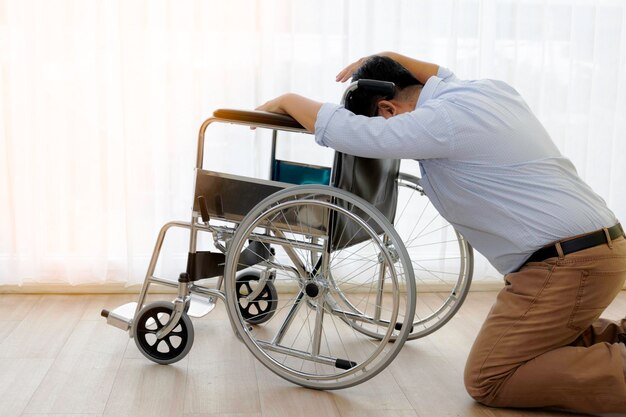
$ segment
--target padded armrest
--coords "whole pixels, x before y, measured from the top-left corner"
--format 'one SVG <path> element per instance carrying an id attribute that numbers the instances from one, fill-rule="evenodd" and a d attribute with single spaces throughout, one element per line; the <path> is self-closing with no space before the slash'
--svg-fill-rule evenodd
<path id="1" fill-rule="evenodd" d="M 299 130 L 306 132 L 308 131 L 303 126 L 290 116 L 282 114 L 273 113 L 262 111 L 252 111 L 229 109 L 219 109 L 213 112 L 214 117 L 228 121 L 249 123 L 253 125 L 257 124 L 269 126 L 273 126 Z"/>

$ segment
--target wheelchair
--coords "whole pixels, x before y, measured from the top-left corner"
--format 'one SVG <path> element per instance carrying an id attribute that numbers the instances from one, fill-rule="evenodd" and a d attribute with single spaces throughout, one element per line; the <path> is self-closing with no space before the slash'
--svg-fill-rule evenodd
<path id="1" fill-rule="evenodd" d="M 342 389 L 361 383 L 378 374 L 397 356 L 405 341 L 423 337 L 444 325 L 458 311 L 470 287 L 473 265 L 473 248 L 434 210 L 421 188 L 417 162 L 361 158 L 336 152 L 332 168 L 276 159 L 278 132 L 310 133 L 289 116 L 257 111 L 219 109 L 201 125 L 198 138 L 193 205 L 191 222 L 167 222 L 160 230 L 138 300 L 101 313 L 109 324 L 129 332 L 142 354 L 158 364 L 171 364 L 183 358 L 193 346 L 194 330 L 190 317 L 201 317 L 212 311 L 218 299 L 224 302 L 234 333 L 263 365 L 279 376 L 301 386 L 317 389 Z M 208 170 L 203 167 L 206 128 L 215 122 L 272 130 L 270 179 L 252 178 Z M 167 231 L 173 228 L 188 229 L 190 238 L 186 269 L 175 281 L 153 275 Z M 352 92 L 359 88 L 389 91 L 394 84 L 361 79 L 349 85 L 342 100 L 348 109 Z M 161 301 L 146 304 L 146 297 L 152 284 L 177 288 L 177 297 L 171 302 Z M 199 237 L 209 237 L 215 250 L 198 250 Z"/>

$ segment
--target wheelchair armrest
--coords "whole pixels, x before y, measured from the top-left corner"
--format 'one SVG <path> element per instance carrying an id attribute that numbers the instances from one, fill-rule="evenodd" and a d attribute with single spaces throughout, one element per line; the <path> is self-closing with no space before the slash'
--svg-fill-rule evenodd
<path id="1" fill-rule="evenodd" d="M 253 126 L 260 125 L 263 127 L 270 127 L 285 128 L 291 130 L 295 130 L 304 132 L 308 132 L 303 126 L 290 116 L 283 114 L 273 113 L 262 111 L 252 111 L 229 109 L 219 109 L 213 112 L 213 116 L 216 118 L 232 122 L 249 124 Z"/>

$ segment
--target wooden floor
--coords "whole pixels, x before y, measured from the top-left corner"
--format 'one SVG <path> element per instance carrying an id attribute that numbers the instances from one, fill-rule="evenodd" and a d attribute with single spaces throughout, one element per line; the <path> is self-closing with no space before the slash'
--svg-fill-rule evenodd
<path id="1" fill-rule="evenodd" d="M 135 299 L 133 295 L 0 295 L 0 417 L 50 416 L 61 417 L 140 417 L 178 416 L 193 417 L 224 416 L 236 417 L 285 416 L 402 417 L 489 416 L 493 417 L 524 416 L 557 416 L 572 415 L 554 412 L 491 409 L 477 404 L 465 393 L 462 382 L 464 362 L 472 342 L 495 297 L 496 292 L 473 292 L 455 318 L 441 330 L 423 339 L 407 343 L 398 357 L 385 371 L 364 384 L 345 390 L 326 392 L 303 389 L 282 380 L 259 364 L 233 334 L 222 303 L 207 317 L 194 320 L 196 338 L 190 354 L 178 364 L 166 366 L 153 364 L 143 357 L 125 332 L 106 325 L 99 313 L 103 307 L 112 308 Z M 626 313 L 626 291 L 608 308 L 606 316 L 618 319 Z"/>

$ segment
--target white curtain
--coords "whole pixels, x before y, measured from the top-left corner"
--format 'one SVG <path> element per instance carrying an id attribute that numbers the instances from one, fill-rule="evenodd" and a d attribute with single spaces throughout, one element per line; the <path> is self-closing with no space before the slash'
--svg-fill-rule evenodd
<path id="1" fill-rule="evenodd" d="M 353 59 L 383 50 L 392 50 L 450 67 L 462 78 L 495 78 L 505 80 L 521 92 L 564 154 L 572 159 L 584 179 L 606 200 L 619 218 L 626 222 L 626 25 L 626 4 L 621 0 L 424 0 L 420 1 L 256 0 L 165 1 L 151 0 L 0 0 L 0 285 L 134 284 L 142 281 L 159 227 L 169 220 L 190 220 L 197 131 L 202 121 L 220 107 L 249 109 L 283 92 L 293 91 L 321 101 L 338 101 L 344 86 L 334 82 L 334 75 Z M 209 169 L 259 176 L 267 175 L 269 143 L 264 133 L 240 128 L 210 127 L 205 162 Z M 310 137 L 295 134 L 281 142 L 280 153 L 305 162 L 328 163 L 333 152 L 316 146 Z M 184 268 L 188 237 L 181 231 L 167 239 L 158 273 L 170 278 Z M 482 259 L 477 259 L 475 278 L 497 280 L 497 273 Z"/>

